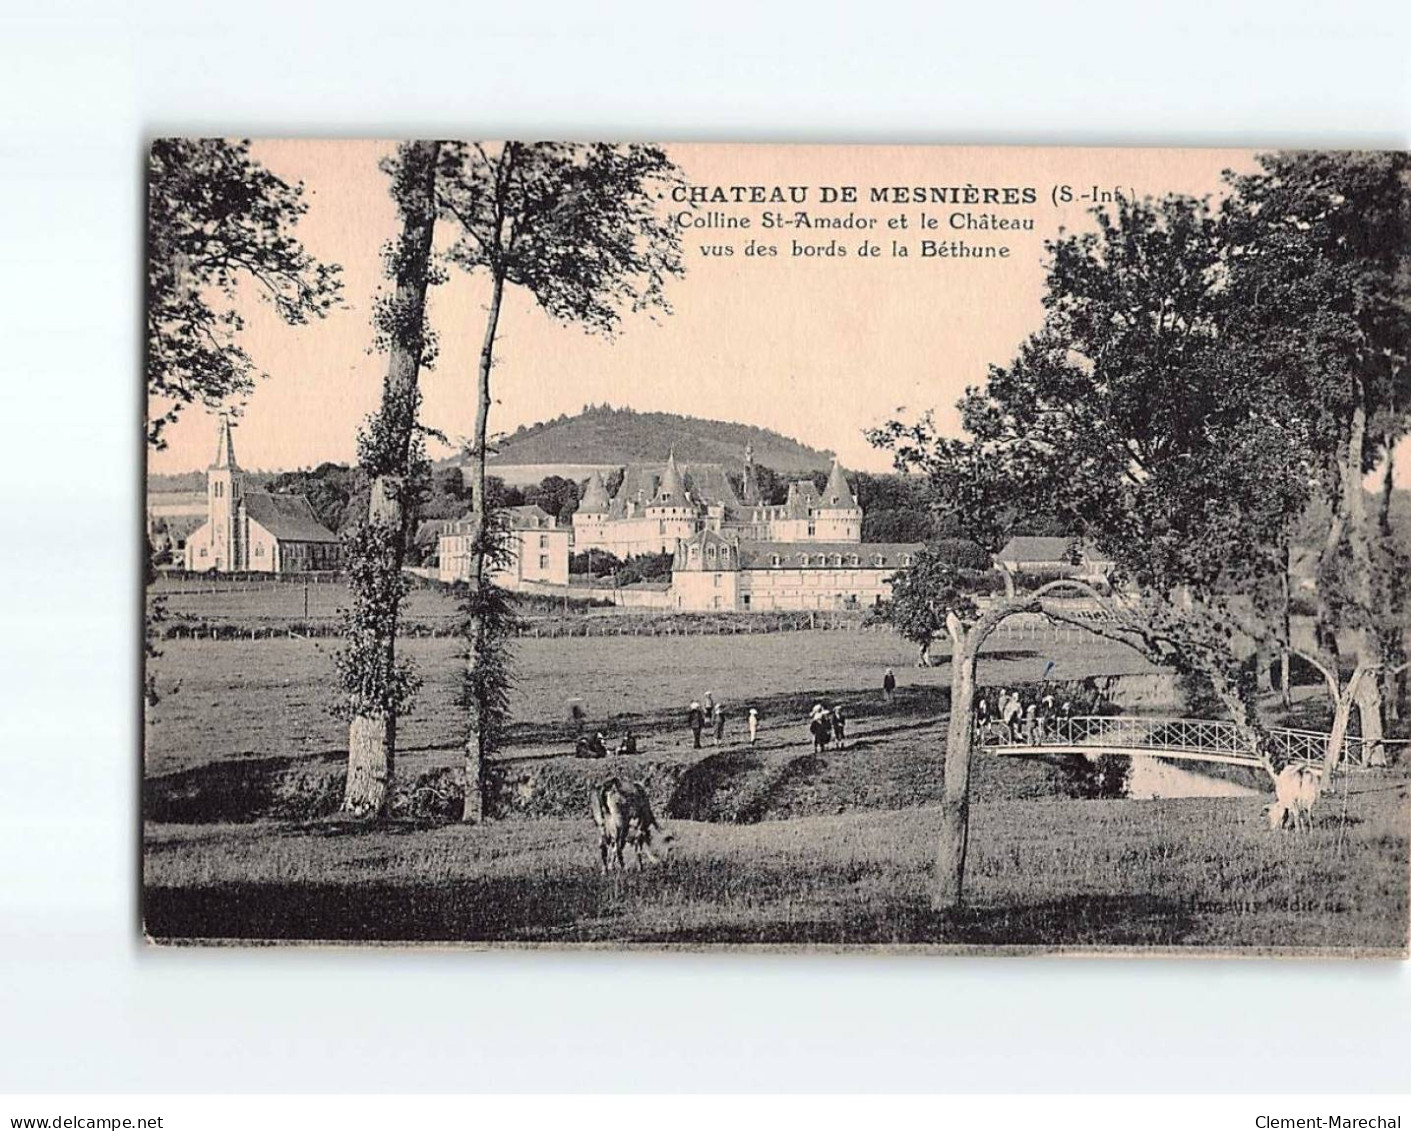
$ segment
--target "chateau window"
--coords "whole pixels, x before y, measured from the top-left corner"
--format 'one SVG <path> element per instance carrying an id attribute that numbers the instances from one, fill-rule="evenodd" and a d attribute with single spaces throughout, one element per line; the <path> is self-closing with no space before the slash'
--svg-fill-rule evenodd
<path id="1" fill-rule="evenodd" d="M 771 557 L 771 565 L 777 567 L 781 564 L 781 560 L 780 555 L 774 553 Z"/>
<path id="2" fill-rule="evenodd" d="M 859 555 L 853 553 L 849 558 L 849 562 L 850 566 L 855 567 L 859 566 L 860 562 Z"/>
<path id="3" fill-rule="evenodd" d="M 901 563 L 904 567 L 908 567 L 912 565 L 914 560 L 913 556 L 909 554 L 903 554 L 901 557 Z"/>
<path id="4" fill-rule="evenodd" d="M 539 534 L 539 548 L 543 549 L 547 547 L 548 543 L 547 535 L 543 534 Z"/>
<path id="5" fill-rule="evenodd" d="M 663 520 L 659 520 L 659 535 L 665 535 L 666 531 L 666 522 L 663 518 Z"/>
<path id="6" fill-rule="evenodd" d="M 835 554 L 833 557 L 833 564 L 836 568 L 843 564 L 842 555 L 840 554 Z"/>
<path id="7" fill-rule="evenodd" d="M 539 559 L 539 568 L 546 571 L 549 567 L 549 556 L 546 554 L 542 554 Z"/>
<path id="8" fill-rule="evenodd" d="M 814 522 L 810 521 L 807 528 L 808 534 L 811 537 L 816 535 L 816 527 Z"/>
<path id="9" fill-rule="evenodd" d="M 873 565 L 879 567 L 884 565 L 884 559 L 882 554 L 873 554 L 871 560 Z"/>
<path id="10" fill-rule="evenodd" d="M 264 557 L 264 547 L 262 544 L 255 547 L 255 555 L 258 557 Z"/>
<path id="11" fill-rule="evenodd" d="M 200 550 L 199 556 L 202 558 L 207 558 L 207 550 L 204 546 Z"/>
<path id="12" fill-rule="evenodd" d="M 214 484 L 214 494 L 216 498 L 221 498 L 223 495 L 223 484 L 219 482 Z"/>
<path id="13" fill-rule="evenodd" d="M 713 583 L 716 588 L 720 587 L 721 583 L 721 574 L 716 572 L 713 576 Z"/>

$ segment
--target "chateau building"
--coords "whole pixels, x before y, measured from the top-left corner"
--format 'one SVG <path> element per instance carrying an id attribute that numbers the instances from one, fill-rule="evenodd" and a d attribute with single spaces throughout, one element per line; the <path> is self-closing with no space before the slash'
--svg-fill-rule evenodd
<path id="1" fill-rule="evenodd" d="M 248 490 L 235 456 L 229 418 L 221 416 L 216 459 L 207 471 L 206 521 L 190 533 L 185 542 L 185 565 L 188 570 L 197 571 L 293 573 L 339 569 L 342 550 L 337 536 L 320 524 L 305 497 Z"/>
<path id="2" fill-rule="evenodd" d="M 702 531 L 713 531 L 738 541 L 856 543 L 861 541 L 862 512 L 836 459 L 822 493 L 809 479 L 790 483 L 786 502 L 773 506 L 762 501 L 751 452 L 746 448 L 741 491 L 738 495 L 720 464 L 677 465 L 673 453 L 664 466 L 632 465 L 625 468 L 621 485 L 610 499 L 602 475 L 595 470 L 573 517 L 573 548 L 577 553 L 590 548 L 605 550 L 621 558 L 643 553 L 675 553 L 680 545 Z"/>
<path id="3" fill-rule="evenodd" d="M 514 590 L 525 588 L 525 583 L 567 586 L 569 582 L 569 547 L 572 531 L 558 524 L 557 519 L 536 505 L 505 508 L 504 512 L 508 520 L 510 560 L 493 572 L 493 580 L 503 588 Z M 437 533 L 438 559 L 438 578 L 444 582 L 469 580 L 471 576 L 471 557 L 478 521 L 472 514 L 462 519 L 442 524 Z"/>
<path id="4" fill-rule="evenodd" d="M 674 552 L 671 595 L 673 608 L 682 611 L 727 611 L 750 612 L 865 608 L 891 596 L 890 577 L 911 564 L 922 543 L 878 543 L 803 541 L 788 542 L 738 541 L 724 533 L 706 529 L 683 541 Z"/>

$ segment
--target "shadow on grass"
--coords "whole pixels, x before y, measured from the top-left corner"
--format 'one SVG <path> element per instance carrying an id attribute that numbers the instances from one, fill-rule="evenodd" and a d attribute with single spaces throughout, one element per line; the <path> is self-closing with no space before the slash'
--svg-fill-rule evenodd
<path id="1" fill-rule="evenodd" d="M 422 885 L 375 881 L 354 884 L 226 883 L 187 889 L 148 887 L 144 900 L 145 928 L 156 940 L 278 940 L 407 942 L 511 942 L 707 944 L 1062 946 L 1177 946 L 1191 935 L 1195 925 L 1190 907 L 1151 895 L 1086 895 L 1024 904 L 985 906 L 938 914 L 913 894 L 838 902 L 843 886 L 799 902 L 777 900 L 780 876 L 733 874 L 727 899 L 713 906 L 703 888 L 718 889 L 720 880 L 669 867 L 638 874 L 602 876 L 587 867 L 554 875 L 485 877 Z"/>
<path id="2" fill-rule="evenodd" d="M 143 787 L 143 815 L 146 820 L 175 823 L 246 822 L 270 816 L 309 816 L 335 812 L 341 802 L 345 778 L 346 752 L 329 755 L 302 757 L 254 757 L 216 761 L 199 767 L 145 779 Z"/>
<path id="3" fill-rule="evenodd" d="M 807 918 L 717 925 L 632 935 L 630 941 L 682 944 L 949 945 L 989 947 L 1148 946 L 1177 946 L 1192 935 L 1196 922 L 1187 905 L 1149 895 L 1121 896 L 1088 895 L 1041 902 L 935 912 L 919 901 L 890 903 L 881 907 L 860 909 L 860 913 L 850 918 Z"/>

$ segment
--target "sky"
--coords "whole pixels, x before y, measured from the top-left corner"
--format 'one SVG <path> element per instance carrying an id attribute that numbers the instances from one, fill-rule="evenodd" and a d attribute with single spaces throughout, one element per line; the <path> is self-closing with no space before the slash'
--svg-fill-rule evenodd
<path id="1" fill-rule="evenodd" d="M 863 430 L 893 417 L 935 410 L 943 430 L 959 431 L 954 405 L 968 385 L 983 383 L 990 364 L 1004 364 L 1040 321 L 1045 238 L 1091 224 L 1089 193 L 1218 195 L 1222 170 L 1253 168 L 1252 151 L 1201 149 L 1063 149 L 667 144 L 692 186 L 734 194 L 733 186 L 800 186 L 808 192 L 807 204 L 697 204 L 696 223 L 749 219 L 750 228 L 683 228 L 685 275 L 669 284 L 670 315 L 625 315 L 619 334 L 608 340 L 551 320 L 523 291 L 510 287 L 500 323 L 490 428 L 499 433 L 601 403 L 761 425 L 838 455 L 849 469 L 885 470 L 889 459 L 867 443 Z M 399 228 L 379 159 L 395 148 L 389 141 L 256 141 L 251 152 L 277 175 L 305 186 L 308 209 L 296 231 L 314 257 L 342 265 L 346 304 L 322 321 L 287 327 L 250 291 L 240 297 L 248 325 L 241 342 L 269 377 L 259 382 L 242 410 L 235 441 L 242 466 L 274 470 L 353 460 L 357 427 L 377 406 L 386 359 L 369 351 L 371 303 L 382 285 L 380 250 Z M 428 315 L 440 341 L 435 368 L 422 374 L 425 422 L 457 442 L 473 429 L 475 371 L 488 297 L 487 279 L 452 268 L 448 282 L 431 290 Z M 148 457 L 152 473 L 205 468 L 215 451 L 215 418 L 195 405 L 168 432 L 169 448 Z M 870 203 L 873 188 L 1033 189 L 1033 204 Z M 761 228 L 766 210 L 792 215 L 801 207 L 813 217 L 870 217 L 870 230 L 782 230 Z M 919 255 L 921 239 L 1008 246 L 1008 258 L 975 260 Z M 965 231 L 950 228 L 954 214 L 1032 220 L 1033 230 Z M 843 258 L 793 254 L 793 244 L 825 245 L 834 240 L 850 253 Z M 773 259 L 743 254 L 750 239 L 779 248 Z M 859 202 L 824 203 L 825 189 L 840 197 L 855 188 Z M 729 259 L 703 254 L 703 246 L 732 245 Z M 862 258 L 855 253 L 864 240 L 878 245 L 883 254 Z M 893 238 L 913 251 L 906 259 L 890 255 Z M 454 233 L 442 223 L 437 244 L 444 247 Z M 940 227 L 918 230 L 924 212 Z M 900 215 L 907 229 L 887 228 Z"/>

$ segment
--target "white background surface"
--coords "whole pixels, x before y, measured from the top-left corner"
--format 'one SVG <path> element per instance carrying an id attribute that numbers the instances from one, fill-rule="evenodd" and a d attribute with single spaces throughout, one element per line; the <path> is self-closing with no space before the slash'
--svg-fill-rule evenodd
<path id="1" fill-rule="evenodd" d="M 1411 968 L 1395 964 L 980 960 L 371 951 L 143 950 L 136 933 L 140 183 L 144 138 L 159 133 L 540 136 L 670 139 L 1405 146 L 1411 126 L 1411 6 L 1398 3 L 1098 3 L 679 5 L 340 3 L 0 3 L 0 751 L 0 1091 L 685 1090 L 815 1089 L 1321 1091 L 1411 1090 Z"/>

